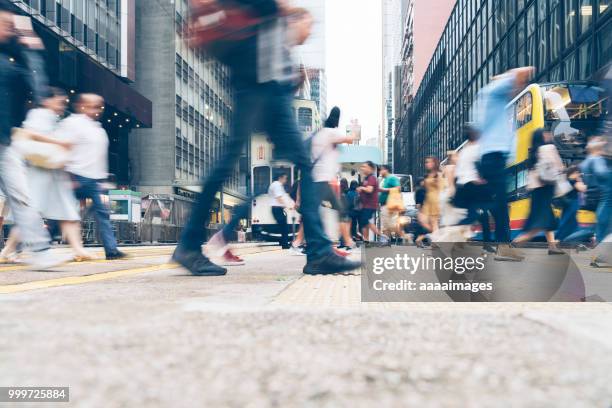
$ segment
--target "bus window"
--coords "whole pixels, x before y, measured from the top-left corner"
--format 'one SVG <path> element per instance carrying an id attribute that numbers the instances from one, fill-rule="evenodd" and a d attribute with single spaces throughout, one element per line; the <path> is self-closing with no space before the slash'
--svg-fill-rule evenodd
<path id="1" fill-rule="evenodd" d="M 302 108 L 304 107 L 298 109 L 298 127 L 301 132 L 313 132 L 313 116 L 312 109 L 308 108 Z"/>
<path id="2" fill-rule="evenodd" d="M 528 92 L 517 101 L 516 106 L 516 129 L 520 128 L 531 122 L 532 118 L 532 111 L 533 107 L 532 96 L 531 92 Z"/>
<path id="3" fill-rule="evenodd" d="M 528 170 L 522 170 L 518 172 L 517 183 L 517 189 L 520 189 L 527 186 L 528 182 Z"/>
<path id="4" fill-rule="evenodd" d="M 288 177 L 288 184 L 292 183 L 292 169 L 287 167 L 275 167 L 274 169 L 273 167 L 273 172 L 272 177 L 273 175 L 273 180 L 276 180 L 281 174 L 289 176 Z"/>
<path id="5" fill-rule="evenodd" d="M 256 196 L 266 194 L 271 183 L 270 167 L 266 166 L 261 166 L 253 168 L 253 194 Z"/>

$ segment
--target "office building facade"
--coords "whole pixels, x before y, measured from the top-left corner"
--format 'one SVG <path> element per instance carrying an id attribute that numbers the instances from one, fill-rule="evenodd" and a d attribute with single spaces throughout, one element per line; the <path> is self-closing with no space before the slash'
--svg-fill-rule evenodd
<path id="1" fill-rule="evenodd" d="M 104 114 L 100 120 L 110 138 L 109 167 L 112 179 L 122 186 L 128 186 L 131 177 L 128 150 L 129 137 L 134 129 L 150 127 L 152 123 L 152 102 L 128 85 L 135 79 L 134 39 L 135 17 L 135 0 L 10 0 L 17 13 L 31 16 L 35 30 L 45 44 L 47 73 L 51 84 L 65 89 L 68 95 L 91 92 L 104 96 L 106 103 Z"/>
<path id="2" fill-rule="evenodd" d="M 385 155 L 387 164 L 393 166 L 393 140 L 395 136 L 395 122 L 394 93 L 397 88 L 395 85 L 396 79 L 395 74 L 396 68 L 401 62 L 402 38 L 402 0 L 383 0 L 382 7 L 382 28 L 383 70 L 382 85 L 383 93 L 382 97 L 383 103 L 382 121 L 384 129 L 383 135 L 385 148 Z"/>
<path id="3" fill-rule="evenodd" d="M 455 6 L 413 101 L 410 121 L 412 150 L 408 165 L 415 174 L 423 174 L 423 158 L 429 156 L 444 157 L 448 151 L 461 145 L 461 125 L 470 119 L 470 109 L 479 90 L 488 83 L 491 77 L 514 67 L 530 65 L 536 67 L 535 82 L 549 82 L 563 80 L 586 80 L 596 75 L 612 59 L 612 14 L 610 0 L 458 0 Z"/>
<path id="4" fill-rule="evenodd" d="M 292 4 L 307 9 L 313 16 L 314 24 L 311 36 L 305 44 L 296 48 L 295 53 L 298 62 L 306 68 L 309 78 L 311 87 L 310 92 L 313 99 L 316 103 L 321 117 L 325 118 L 327 115 L 327 82 L 326 65 L 327 61 L 326 54 L 327 50 L 326 45 L 326 25 L 327 17 L 325 0 L 294 0 Z"/>
<path id="5" fill-rule="evenodd" d="M 447 21 L 456 0 L 440 0 L 433 3 L 427 0 L 402 0 L 400 13 L 402 20 L 402 26 L 400 61 L 399 65 L 395 70 L 394 99 L 393 104 L 395 113 L 394 124 L 395 137 L 394 146 L 394 155 L 398 157 L 393 162 L 397 172 L 408 173 L 410 169 L 407 162 L 411 156 L 412 146 L 410 120 L 409 114 L 412 108 L 412 102 Z"/>
<path id="6" fill-rule="evenodd" d="M 136 9 L 138 22 L 136 35 L 137 45 L 137 80 L 134 87 L 153 101 L 155 108 L 153 115 L 155 127 L 137 132 L 130 146 L 134 177 L 133 182 L 144 194 L 165 195 L 185 203 L 187 209 L 200 188 L 200 180 L 211 172 L 229 138 L 232 115 L 233 98 L 228 68 L 199 50 L 189 49 L 183 38 L 183 27 L 188 11 L 188 1 L 178 0 L 174 2 L 138 2 Z M 234 206 L 242 202 L 247 192 L 246 171 L 240 172 L 238 165 L 234 174 L 224 187 L 223 196 L 218 197 L 219 204 L 217 214 L 211 214 L 211 222 L 221 222 Z M 185 219 L 179 219 L 177 223 L 182 224 Z"/>

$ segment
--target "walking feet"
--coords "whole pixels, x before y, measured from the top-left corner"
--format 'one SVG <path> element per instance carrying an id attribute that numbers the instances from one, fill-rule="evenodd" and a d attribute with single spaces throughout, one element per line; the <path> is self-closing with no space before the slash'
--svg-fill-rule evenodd
<path id="1" fill-rule="evenodd" d="M 221 276 L 226 275 L 227 269 L 217 265 L 212 262 L 198 250 L 186 250 L 178 246 L 173 255 L 172 259 L 176 262 L 190 271 L 193 276 Z"/>
<path id="2" fill-rule="evenodd" d="M 330 254 L 315 260 L 309 260 L 303 269 L 303 273 L 309 275 L 325 275 L 348 272 L 361 268 L 362 264 L 361 262 L 349 260 L 334 253 Z"/>
<path id="3" fill-rule="evenodd" d="M 129 258 L 129 255 L 126 253 L 122 252 L 118 250 L 113 251 L 115 252 L 110 252 L 106 254 L 106 260 L 118 260 L 125 259 Z"/>
<path id="4" fill-rule="evenodd" d="M 520 252 L 514 248 L 512 248 L 508 245 L 498 245 L 497 253 L 494 259 L 498 261 L 522 262 L 525 258 Z"/>

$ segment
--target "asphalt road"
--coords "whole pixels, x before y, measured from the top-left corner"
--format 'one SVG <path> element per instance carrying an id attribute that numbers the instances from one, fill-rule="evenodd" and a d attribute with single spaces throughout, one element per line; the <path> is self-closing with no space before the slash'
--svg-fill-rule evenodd
<path id="1" fill-rule="evenodd" d="M 14 267 L 0 267 L 0 386 L 70 386 L 70 404 L 16 404 L 12 406 L 137 407 L 346 407 L 612 407 L 612 308 L 606 303 L 572 304 L 540 304 L 518 303 L 473 304 L 439 303 L 364 304 L 359 301 L 359 276 L 302 277 L 303 258 L 276 251 L 246 255 L 248 265 L 232 268 L 226 277 L 195 279 L 168 262 L 169 249 L 133 249 L 135 258 L 128 261 L 70 265 L 49 273 L 32 272 Z"/>

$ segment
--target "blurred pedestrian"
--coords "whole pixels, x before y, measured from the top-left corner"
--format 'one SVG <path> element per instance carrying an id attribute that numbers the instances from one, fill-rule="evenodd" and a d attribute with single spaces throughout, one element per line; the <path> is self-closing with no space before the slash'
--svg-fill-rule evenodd
<path id="1" fill-rule="evenodd" d="M 359 229 L 359 219 L 360 203 L 359 194 L 356 189 L 359 187 L 359 182 L 356 180 L 352 180 L 350 183 L 349 188 L 346 194 L 347 210 L 348 214 L 350 218 L 351 226 L 351 235 L 354 241 L 358 240 L 362 240 L 361 232 L 360 234 Z"/>
<path id="2" fill-rule="evenodd" d="M 311 152 L 313 164 L 313 179 L 321 200 L 330 204 L 332 209 L 338 211 L 340 218 L 340 234 L 345 245 L 350 248 L 354 248 L 355 244 L 350 235 L 350 226 L 345 219 L 345 209 L 339 199 L 338 193 L 333 189 L 332 184 L 337 182 L 340 167 L 338 146 L 347 143 L 352 143 L 355 139 L 354 132 L 349 135 L 338 130 L 340 120 L 341 112 L 338 107 L 333 107 L 324 123 L 324 127 L 313 136 L 311 142 Z"/>
<path id="3" fill-rule="evenodd" d="M 572 166 L 567 169 L 566 173 L 568 181 L 572 187 L 572 190 L 558 200 L 560 202 L 562 212 L 556 234 L 556 238 L 560 241 L 564 240 L 579 229 L 579 225 L 577 219 L 577 214 L 580 207 L 580 195 L 585 193 L 587 188 L 582 180 L 582 176 L 578 166 Z"/>
<path id="4" fill-rule="evenodd" d="M 256 127 L 267 133 L 274 143 L 278 157 L 284 157 L 294 162 L 301 173 L 302 202 L 300 207 L 303 216 L 307 245 L 307 263 L 303 272 L 308 274 L 333 273 L 359 268 L 360 263 L 350 261 L 335 254 L 331 242 L 325 235 L 319 213 L 319 198 L 313 183 L 311 158 L 304 145 L 302 135 L 298 129 L 292 109 L 293 93 L 301 78 L 291 58 L 291 47 L 303 44 L 310 36 L 313 20 L 309 12 L 292 13 L 290 5 L 287 1 L 279 2 L 272 0 L 241 0 L 240 5 L 248 6 L 251 13 L 266 20 L 257 29 L 255 35 L 240 41 L 224 60 L 232 72 L 231 78 L 234 89 L 234 116 L 233 125 L 225 151 L 208 178 L 203 181 L 202 191 L 193 207 L 189 221 L 183 232 L 180 242 L 172 258 L 196 276 L 212 276 L 223 275 L 227 272 L 225 268 L 216 265 L 203 255 L 201 247 L 205 239 L 205 228 L 212 203 L 216 194 L 233 172 L 245 144 Z"/>
<path id="5" fill-rule="evenodd" d="M 93 256 L 85 250 L 82 242 L 79 209 L 79 204 L 74 194 L 70 177 L 64 169 L 47 169 L 30 163 L 27 172 L 28 187 L 31 193 L 31 204 L 47 222 L 58 222 L 62 233 L 73 250 L 75 260 L 80 261 L 93 260 Z M 66 93 L 58 88 L 49 88 L 49 94 L 42 102 L 40 107 L 29 111 L 22 127 L 29 132 L 32 139 L 49 146 L 55 145 L 67 151 L 71 148 L 71 144 L 58 138 L 56 132 L 60 118 L 64 116 L 66 107 Z M 18 228 L 13 228 L 5 249 L 10 254 L 15 254 L 20 237 Z"/>
<path id="6" fill-rule="evenodd" d="M 478 144 L 479 134 L 477 129 L 470 124 L 464 126 L 463 132 L 466 143 L 458 154 L 455 172 L 456 181 L 455 194 L 452 201 L 454 206 L 467 209 L 467 214 L 459 223 L 459 225 L 471 226 L 478 221 L 482 226 L 484 249 L 490 252 L 496 252 L 490 245 L 491 240 L 488 208 L 490 204 L 486 182 L 480 176 L 477 168 L 480 158 L 480 148 Z"/>
<path id="7" fill-rule="evenodd" d="M 110 210 L 102 199 L 103 191 L 101 185 L 108 177 L 108 154 L 109 142 L 107 134 L 99 121 L 105 105 L 104 99 L 100 96 L 95 94 L 79 94 L 73 103 L 74 113 L 60 123 L 57 134 L 60 139 L 69 142 L 71 146 L 69 157 L 66 169 L 70 174 L 76 186 L 75 191 L 77 199 L 91 199 L 99 234 L 105 251 L 106 260 L 113 260 L 127 258 L 126 254 L 118 250 L 117 243 L 110 221 Z"/>
<path id="8" fill-rule="evenodd" d="M 380 237 L 382 242 L 387 242 L 388 238 L 379 231 L 375 224 L 375 218 L 379 203 L 379 188 L 377 179 L 375 175 L 376 167 L 373 162 L 369 161 L 362 164 L 360 170 L 363 180 L 360 187 L 355 190 L 358 192 L 360 201 L 359 220 L 359 224 L 364 242 L 365 243 L 369 242 L 370 230 L 376 237 Z"/>
<path id="9" fill-rule="evenodd" d="M 612 216 L 611 212 L 612 202 L 612 173 L 609 168 L 604 154 L 606 150 L 607 140 L 602 137 L 594 137 L 589 140 L 586 148 L 588 155 L 586 159 L 580 164 L 580 169 L 584 177 L 584 181 L 587 187 L 585 194 L 585 204 L 584 209 L 591 211 L 595 211 L 597 219 L 595 231 L 595 237 L 597 242 L 601 242 L 612 232 L 610 219 Z"/>
<path id="10" fill-rule="evenodd" d="M 348 194 L 350 190 L 348 179 L 342 178 L 340 181 L 340 202 L 342 210 L 340 214 L 340 222 L 344 224 L 345 231 L 348 235 L 347 239 L 341 236 L 340 248 L 349 250 L 355 248 L 357 243 L 353 240 L 352 227 L 351 216 L 349 212 L 350 210 L 349 206 L 350 206 Z"/>
<path id="11" fill-rule="evenodd" d="M 516 138 L 506 106 L 516 94 L 522 91 L 527 84 L 533 72 L 533 67 L 525 67 L 511 70 L 494 78 L 492 82 L 481 90 L 476 104 L 475 119 L 480 135 L 480 158 L 479 173 L 486 182 L 489 195 L 492 199 L 491 211 L 495 222 L 495 242 L 500 243 L 509 243 L 511 238 L 507 193 L 507 174 L 506 165 L 514 160 L 516 149 Z M 503 259 L 519 261 L 523 259 L 521 255 L 507 246 L 499 246 L 498 251 L 498 259 Z"/>
<path id="12" fill-rule="evenodd" d="M 424 218 L 425 228 L 432 232 L 439 230 L 439 222 L 441 214 L 440 199 L 440 195 L 445 186 L 443 176 L 440 169 L 440 162 L 436 157 L 430 156 L 425 159 L 425 165 L 426 175 L 424 181 L 424 185 L 426 192 L 425 200 L 421 212 Z"/>
<path id="13" fill-rule="evenodd" d="M 290 210 L 294 209 L 295 203 L 290 198 L 286 191 L 285 185 L 287 184 L 288 176 L 286 173 L 279 173 L 274 182 L 269 186 L 268 195 L 272 199 L 271 208 L 272 214 L 279 228 L 280 232 L 279 243 L 283 249 L 290 249 L 288 237 L 289 231 L 287 220 L 287 215 L 286 210 Z"/>
<path id="14" fill-rule="evenodd" d="M 0 94 L 2 98 L 0 105 L 0 189 L 4 191 L 16 225 L 20 228 L 23 247 L 32 253 L 28 261 L 37 269 L 46 269 L 64 263 L 68 258 L 50 254 L 50 236 L 44 228 L 42 219 L 31 205 L 27 182 L 25 163 L 10 146 L 12 129 L 20 126 L 25 118 L 27 101 L 29 97 L 36 103 L 40 101 L 40 95 L 47 90 L 41 53 L 43 49 L 41 40 L 30 30 L 20 33 L 15 28 L 15 20 L 27 17 L 17 16 L 7 9 L 0 7 Z"/>
<path id="15" fill-rule="evenodd" d="M 518 243 L 528 242 L 543 231 L 549 246 L 548 255 L 559 255 L 565 253 L 558 248 L 554 233 L 557 228 L 557 223 L 552 204 L 555 193 L 555 188 L 559 178 L 565 170 L 560 156 L 555 146 L 552 142 L 552 133 L 539 129 L 534 132 L 532 139 L 532 146 L 529 152 L 528 165 L 529 170 L 527 187 L 530 191 L 530 212 L 522 233 L 513 242 Z"/>
<path id="16" fill-rule="evenodd" d="M 389 237 L 393 237 L 397 239 L 402 235 L 399 229 L 399 217 L 400 211 L 394 208 L 390 209 L 388 205 L 389 197 L 393 190 L 401 196 L 401 183 L 399 178 L 392 174 L 390 166 L 386 165 L 381 165 L 379 169 L 379 174 L 382 179 L 382 182 L 379 188 L 379 198 L 382 233 Z"/>

